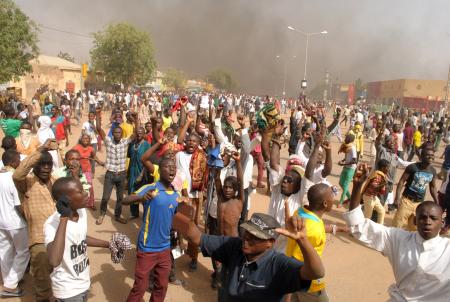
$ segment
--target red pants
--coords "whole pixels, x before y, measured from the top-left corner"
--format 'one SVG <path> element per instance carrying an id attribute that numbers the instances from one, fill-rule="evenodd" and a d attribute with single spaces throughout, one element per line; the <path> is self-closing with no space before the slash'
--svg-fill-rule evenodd
<path id="1" fill-rule="evenodd" d="M 133 287 L 126 301 L 129 302 L 140 302 L 149 285 L 149 272 L 154 269 L 154 288 L 149 302 L 162 302 L 165 298 L 168 286 L 169 276 L 171 265 L 170 248 L 160 252 L 143 252 L 137 251 L 137 257 L 135 269 L 135 279 Z"/>
<path id="2" fill-rule="evenodd" d="M 256 162 L 258 168 L 257 183 L 258 185 L 263 183 L 264 171 L 265 171 L 264 166 L 264 160 L 261 152 L 252 152 L 252 155 L 254 159 L 254 162 Z"/>

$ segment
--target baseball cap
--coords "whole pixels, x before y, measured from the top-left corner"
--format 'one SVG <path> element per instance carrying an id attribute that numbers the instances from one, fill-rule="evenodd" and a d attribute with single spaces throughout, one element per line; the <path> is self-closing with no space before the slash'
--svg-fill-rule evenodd
<path id="1" fill-rule="evenodd" d="M 266 214 L 260 213 L 254 213 L 249 220 L 241 224 L 240 227 L 247 231 L 256 237 L 260 239 L 275 239 L 279 236 L 275 231 L 276 228 L 280 228 L 282 226 L 271 216 Z"/>

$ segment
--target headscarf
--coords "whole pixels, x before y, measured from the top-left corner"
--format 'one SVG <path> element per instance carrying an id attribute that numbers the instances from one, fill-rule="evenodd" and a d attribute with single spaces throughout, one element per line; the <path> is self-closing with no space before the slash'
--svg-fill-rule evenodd
<path id="1" fill-rule="evenodd" d="M 227 150 L 232 153 L 237 152 L 237 150 L 235 146 L 229 142 L 224 142 L 220 144 L 220 158 L 222 158 L 226 151 Z"/>
<path id="2" fill-rule="evenodd" d="M 38 119 L 39 124 L 40 122 L 40 127 L 37 132 L 37 134 L 40 144 L 44 144 L 48 138 L 54 139 L 55 137 L 54 133 L 51 128 L 51 118 L 47 116 L 40 116 Z"/>
<path id="3" fill-rule="evenodd" d="M 290 171 L 294 171 L 300 175 L 302 177 L 303 177 L 305 172 L 304 167 L 303 169 L 304 164 L 299 156 L 295 154 L 294 154 L 290 156 L 286 166 L 285 173 L 289 172 Z"/>
<path id="4" fill-rule="evenodd" d="M 31 132 L 31 130 L 27 129 L 20 129 L 20 131 L 19 138 L 21 143 L 25 149 L 29 149 L 28 148 L 31 142 L 33 136 Z"/>
<path id="5" fill-rule="evenodd" d="M 48 139 L 54 139 L 55 137 L 53 130 L 51 128 L 51 118 L 47 116 L 40 116 L 38 119 L 39 124 L 40 122 L 40 127 L 37 132 L 38 139 L 40 144 L 44 144 L 47 140 Z M 52 150 L 48 152 L 51 154 L 53 161 L 53 168 L 55 169 L 59 167 L 60 166 L 58 158 L 58 151 L 56 150 Z"/>

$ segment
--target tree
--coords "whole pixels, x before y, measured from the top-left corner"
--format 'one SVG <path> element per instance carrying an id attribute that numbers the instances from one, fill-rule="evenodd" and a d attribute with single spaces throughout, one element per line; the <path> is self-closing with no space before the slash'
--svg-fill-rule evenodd
<path id="1" fill-rule="evenodd" d="M 165 86 L 173 88 L 176 90 L 179 90 L 184 88 L 186 83 L 186 77 L 183 71 L 178 70 L 174 68 L 169 68 L 171 69 L 168 69 L 163 78 L 162 81 Z"/>
<path id="2" fill-rule="evenodd" d="M 211 71 L 206 77 L 206 81 L 213 84 L 216 88 L 223 90 L 230 91 L 234 90 L 237 86 L 237 83 L 229 71 L 222 69 L 218 69 Z"/>
<path id="3" fill-rule="evenodd" d="M 156 66 L 154 59 L 154 52 L 150 36 L 147 32 L 139 30 L 133 26 L 127 23 L 119 23 L 110 25 L 104 30 L 93 34 L 94 40 L 94 46 L 91 50 L 91 57 L 94 68 L 103 72 L 108 82 L 122 84 L 127 87 L 133 84 L 146 84 L 151 78 Z"/>
<path id="4" fill-rule="evenodd" d="M 29 62 L 37 56 L 39 51 L 37 45 L 38 39 L 37 35 L 38 29 L 35 23 L 31 20 L 10 0 L 0 0 L 0 84 L 12 80 L 18 80 L 20 76 L 32 71 L 32 68 Z"/>
<path id="5" fill-rule="evenodd" d="M 75 58 L 73 57 L 68 53 L 60 51 L 57 56 L 60 58 L 64 59 L 73 63 L 75 62 Z"/>

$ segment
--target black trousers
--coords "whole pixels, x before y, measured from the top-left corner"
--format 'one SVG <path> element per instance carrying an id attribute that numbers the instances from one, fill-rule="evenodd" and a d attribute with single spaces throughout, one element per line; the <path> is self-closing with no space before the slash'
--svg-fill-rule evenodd
<path id="1" fill-rule="evenodd" d="M 120 217 L 122 210 L 122 204 L 123 196 L 125 188 L 126 172 L 116 173 L 110 171 L 106 171 L 103 189 L 103 194 L 100 207 L 100 215 L 105 215 L 106 214 L 108 202 L 111 196 L 113 187 L 117 188 L 116 189 L 116 195 L 117 199 L 114 214 L 116 218 Z"/>

